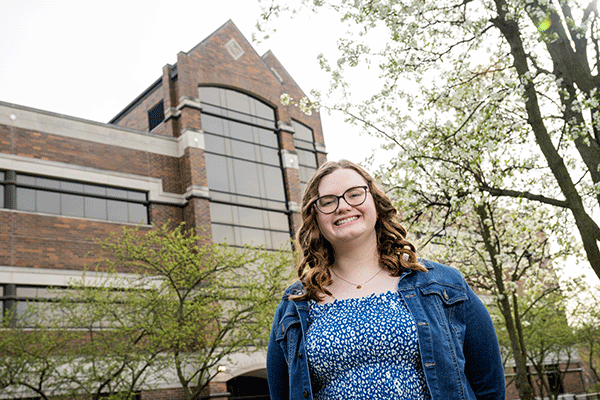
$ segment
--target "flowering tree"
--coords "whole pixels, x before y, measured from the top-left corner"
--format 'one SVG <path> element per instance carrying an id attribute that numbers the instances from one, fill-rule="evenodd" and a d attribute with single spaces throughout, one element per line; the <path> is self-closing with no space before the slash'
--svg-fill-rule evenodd
<path id="1" fill-rule="evenodd" d="M 592 213 L 598 212 L 600 193 L 600 119 L 598 97 L 600 52 L 597 1 L 560 0 L 443 0 L 434 2 L 419 0 L 301 0 L 294 6 L 282 0 L 262 0 L 265 22 L 281 13 L 326 8 L 336 11 L 348 27 L 348 34 L 339 39 L 340 55 L 334 67 L 323 57 L 319 62 L 332 73 L 332 89 L 341 95 L 341 100 L 328 107 L 342 110 L 353 120 L 387 141 L 387 147 L 400 152 L 390 169 L 401 169 L 409 178 L 418 168 L 427 169 L 432 162 L 446 164 L 446 173 L 455 176 L 456 186 L 445 189 L 457 196 L 476 189 L 494 196 L 529 200 L 555 207 L 555 211 L 576 227 L 587 258 L 596 275 L 600 277 L 600 229 Z M 364 102 L 356 104 L 347 77 L 348 70 L 362 65 L 378 65 L 380 73 L 379 85 Z"/>
<path id="2" fill-rule="evenodd" d="M 217 365 L 236 353 L 265 348 L 268 339 L 273 313 L 284 289 L 291 279 L 291 255 L 289 251 L 273 251 L 251 247 L 234 247 L 223 244 L 214 244 L 181 225 L 174 230 L 165 225 L 148 231 L 127 228 L 102 243 L 107 256 L 98 261 L 97 268 L 101 275 L 72 282 L 68 288 L 58 291 L 55 302 L 34 304 L 29 308 L 31 318 L 26 325 L 6 325 L 0 337 L 0 390 L 16 398 L 23 397 L 23 391 L 47 399 L 63 396 L 128 400 L 138 392 L 166 379 L 179 382 L 188 400 L 197 399 L 218 372 Z"/>

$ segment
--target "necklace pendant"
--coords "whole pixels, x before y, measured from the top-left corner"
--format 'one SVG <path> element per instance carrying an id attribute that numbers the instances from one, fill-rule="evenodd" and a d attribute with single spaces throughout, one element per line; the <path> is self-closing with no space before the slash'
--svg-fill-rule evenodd
<path id="1" fill-rule="evenodd" d="M 360 289 L 363 287 L 361 285 L 357 285 L 356 288 L 356 289 Z"/>

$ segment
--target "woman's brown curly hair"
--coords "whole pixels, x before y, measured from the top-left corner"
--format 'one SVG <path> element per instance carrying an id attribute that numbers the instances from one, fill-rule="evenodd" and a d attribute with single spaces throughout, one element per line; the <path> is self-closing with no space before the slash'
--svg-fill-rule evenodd
<path id="1" fill-rule="evenodd" d="M 361 167 L 347 160 L 327 162 L 318 169 L 307 184 L 303 198 L 301 213 L 302 223 L 298 231 L 296 240 L 300 250 L 300 258 L 297 270 L 298 275 L 304 286 L 305 294 L 289 296 L 294 300 L 321 300 L 323 294 L 332 295 L 325 287 L 332 283 L 330 269 L 334 262 L 334 253 L 331 244 L 323 237 L 318 226 L 314 203 L 319 196 L 318 187 L 322 178 L 339 169 L 351 169 L 358 173 L 366 182 L 373 198 L 376 209 L 377 219 L 375 227 L 377 239 L 377 246 L 380 257 L 380 262 L 384 269 L 388 270 L 392 276 L 400 276 L 405 269 L 411 269 L 428 272 L 418 261 L 415 246 L 406 239 L 407 231 L 396 220 L 397 211 L 388 197 L 375 183 L 374 179 Z"/>

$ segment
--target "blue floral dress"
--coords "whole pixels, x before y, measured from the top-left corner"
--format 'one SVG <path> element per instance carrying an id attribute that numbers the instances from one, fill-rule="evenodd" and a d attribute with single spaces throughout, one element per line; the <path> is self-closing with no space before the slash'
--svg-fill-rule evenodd
<path id="1" fill-rule="evenodd" d="M 320 305 L 310 300 L 309 326 L 306 336 L 306 346 L 315 400 L 356 399 L 431 400 L 419 355 L 417 330 L 413 319 L 397 292 L 390 291 L 379 294 L 372 294 L 366 297 L 337 300 L 333 302 Z"/>

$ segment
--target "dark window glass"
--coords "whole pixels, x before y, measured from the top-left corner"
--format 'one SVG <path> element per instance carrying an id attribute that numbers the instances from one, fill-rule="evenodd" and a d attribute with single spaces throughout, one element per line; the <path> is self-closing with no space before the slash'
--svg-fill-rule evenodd
<path id="1" fill-rule="evenodd" d="M 147 201 L 147 194 L 143 192 L 132 191 L 128 191 L 128 198 L 129 200 L 138 201 Z"/>
<path id="2" fill-rule="evenodd" d="M 32 189 L 17 187 L 17 193 L 16 191 L 17 201 L 17 209 L 24 211 L 36 211 L 36 190 Z"/>
<path id="3" fill-rule="evenodd" d="M 264 245 L 271 249 L 275 249 L 290 239 L 288 216 L 283 212 L 278 212 L 239 206 L 229 205 L 211 202 L 210 207 L 213 238 L 213 242 L 223 242 L 226 238 L 228 244 L 240 246 L 251 242 L 255 245 Z"/>
<path id="4" fill-rule="evenodd" d="M 260 189 L 258 184 L 259 180 L 258 164 L 242 160 L 233 159 L 236 193 L 250 196 L 261 197 Z"/>
<path id="5" fill-rule="evenodd" d="M 97 198 L 89 197 L 85 197 L 85 216 L 88 218 L 106 220 L 107 218 L 106 200 Z"/>
<path id="6" fill-rule="evenodd" d="M 219 88 L 213 87 L 199 87 L 199 98 L 201 102 L 203 102 L 215 105 L 221 105 L 220 92 Z"/>
<path id="7" fill-rule="evenodd" d="M 18 174 L 17 177 L 17 183 L 21 185 L 26 185 L 35 186 L 36 181 L 34 176 L 33 176 Z"/>
<path id="8" fill-rule="evenodd" d="M 263 166 L 263 172 L 265 180 L 267 198 L 285 201 L 285 193 L 283 183 L 282 171 L 278 168 L 267 166 Z"/>
<path id="9" fill-rule="evenodd" d="M 36 190 L 36 211 L 44 213 L 56 214 L 60 214 L 60 194 L 56 192 L 51 192 L 40 190 Z"/>
<path id="10" fill-rule="evenodd" d="M 210 87 L 199 87 L 199 98 L 202 104 L 202 109 L 204 112 L 227 116 L 236 120 L 266 126 L 270 128 L 275 128 L 275 116 L 273 108 L 266 104 L 248 95 L 230 89 Z"/>
<path id="11" fill-rule="evenodd" d="M 230 191 L 229 184 L 228 172 L 227 157 L 210 154 L 205 154 L 205 159 L 206 163 L 208 184 L 210 189 L 218 190 L 228 192 Z"/>
<path id="12" fill-rule="evenodd" d="M 317 157 L 312 130 L 306 126 L 292 119 L 292 125 L 294 129 L 294 143 L 298 157 L 299 167 L 299 175 L 302 191 L 304 191 L 307 183 L 311 177 L 316 171 L 318 163 L 317 162 Z"/>
<path id="13" fill-rule="evenodd" d="M 142 204 L 128 203 L 129 217 L 129 222 L 137 224 L 148 224 L 148 211 L 146 206 Z"/>
<path id="14" fill-rule="evenodd" d="M 239 140 L 231 140 L 231 151 L 233 156 L 239 158 L 248 159 L 246 160 L 256 161 L 256 156 L 255 152 L 256 146 L 250 143 L 238 141 Z"/>
<path id="15" fill-rule="evenodd" d="M 91 195 L 106 196 L 106 188 L 101 186 L 93 185 L 86 184 L 85 186 L 84 184 L 84 193 Z"/>
<path id="16" fill-rule="evenodd" d="M 225 90 L 226 98 L 226 104 L 224 105 L 226 108 L 248 114 L 250 114 L 250 102 L 251 98 L 246 95 L 242 94 L 242 93 L 231 90 Z"/>
<path id="17" fill-rule="evenodd" d="M 61 194 L 61 214 L 64 215 L 78 217 L 84 217 L 84 197 L 79 195 L 65 194 Z"/>
<path id="18" fill-rule="evenodd" d="M 236 243 L 233 226 L 224 225 L 220 224 L 212 223 L 211 227 L 212 235 L 212 240 L 216 243 L 226 243 L 231 245 L 235 245 Z"/>
<path id="19" fill-rule="evenodd" d="M 123 201 L 108 200 L 106 201 L 107 213 L 107 219 L 112 221 L 123 222 L 129 222 L 128 213 L 128 203 Z"/>
<path id="20" fill-rule="evenodd" d="M 128 197 L 128 193 L 126 190 L 110 188 L 106 188 L 106 193 L 108 197 L 114 198 L 127 199 Z"/>
<path id="21" fill-rule="evenodd" d="M 257 133 L 258 137 L 258 143 L 266 146 L 270 146 L 276 148 L 278 148 L 278 144 L 277 135 L 272 131 L 260 128 L 256 128 Z"/>
<path id="22" fill-rule="evenodd" d="M 226 147 L 226 139 L 221 136 L 209 134 L 205 134 L 204 138 L 205 142 L 205 151 L 212 152 L 220 154 L 227 154 Z"/>
<path id="23" fill-rule="evenodd" d="M 80 183 L 76 183 L 72 182 L 62 181 L 60 186 L 61 190 L 71 192 L 80 193 L 84 193 L 84 185 Z"/>
<path id="24" fill-rule="evenodd" d="M 202 114 L 202 127 L 205 132 L 217 134 L 221 135 L 225 135 L 224 125 L 227 121 L 215 116 L 204 114 Z"/>
<path id="25" fill-rule="evenodd" d="M 296 151 L 298 156 L 299 164 L 304 166 L 316 168 L 317 167 L 316 156 L 314 152 L 303 150 L 297 148 Z"/>
<path id="26" fill-rule="evenodd" d="M 210 203 L 210 208 L 211 220 L 212 222 L 221 223 L 234 224 L 233 211 L 233 206 L 217 203 Z"/>
<path id="27" fill-rule="evenodd" d="M 294 120 L 292 120 L 292 125 L 294 129 L 294 137 L 297 139 L 305 141 L 309 143 L 313 143 L 314 142 L 313 133 L 311 129 L 304 125 Z"/>
<path id="28" fill-rule="evenodd" d="M 36 187 L 52 189 L 59 190 L 60 188 L 60 181 L 52 179 L 37 177 L 36 180 Z"/>
<path id="29" fill-rule="evenodd" d="M 269 228 L 268 224 L 264 220 L 265 212 L 261 210 L 257 209 L 246 208 L 244 211 L 239 214 L 240 220 L 240 225 L 252 227 Z"/>
<path id="30" fill-rule="evenodd" d="M 269 232 L 263 230 L 243 227 L 240 228 L 242 243 L 247 244 L 258 246 L 262 245 L 266 245 L 270 247 L 272 246 L 269 235 Z"/>
<path id="31" fill-rule="evenodd" d="M 6 177 L 6 175 L 4 171 L 0 171 L 0 209 L 5 207 L 4 195 L 5 197 L 5 191 L 3 183 L 1 181 L 5 181 Z"/>
<path id="32" fill-rule="evenodd" d="M 279 158 L 279 154 L 278 150 L 270 148 L 262 147 L 260 148 L 261 156 L 261 162 L 269 164 L 279 166 L 280 162 Z"/>
<path id="33" fill-rule="evenodd" d="M 164 104 L 162 100 L 148 111 L 148 115 L 149 131 L 151 131 L 163 121 L 165 117 L 164 114 Z"/>
<path id="34" fill-rule="evenodd" d="M 243 124 L 238 122 L 229 121 L 228 124 L 230 129 L 229 136 L 233 138 L 247 141 L 252 142 L 254 141 L 254 136 L 253 132 L 254 128 L 250 125 Z"/>

